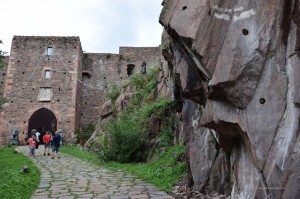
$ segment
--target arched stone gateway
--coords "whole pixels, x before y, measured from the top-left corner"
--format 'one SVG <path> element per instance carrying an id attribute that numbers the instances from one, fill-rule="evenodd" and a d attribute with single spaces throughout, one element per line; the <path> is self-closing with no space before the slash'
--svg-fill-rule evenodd
<path id="1" fill-rule="evenodd" d="M 57 125 L 57 121 L 56 117 L 53 112 L 46 108 L 41 108 L 39 109 L 33 113 L 29 120 L 28 128 L 28 132 L 29 132 L 33 129 L 35 129 L 41 133 L 41 138 L 45 133 L 45 131 L 50 131 L 52 134 L 56 129 Z M 41 141 L 43 140 L 41 139 L 40 139 Z"/>

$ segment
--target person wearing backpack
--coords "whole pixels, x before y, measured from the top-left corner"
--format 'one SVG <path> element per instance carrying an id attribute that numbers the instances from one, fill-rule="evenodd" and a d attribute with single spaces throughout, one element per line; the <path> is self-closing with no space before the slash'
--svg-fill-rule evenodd
<path id="1" fill-rule="evenodd" d="M 59 150 L 61 137 L 58 130 L 57 132 L 56 130 L 55 135 L 52 140 L 52 157 L 50 158 L 54 159 L 55 155 L 56 153 L 59 159 L 60 157 L 60 155 Z"/>

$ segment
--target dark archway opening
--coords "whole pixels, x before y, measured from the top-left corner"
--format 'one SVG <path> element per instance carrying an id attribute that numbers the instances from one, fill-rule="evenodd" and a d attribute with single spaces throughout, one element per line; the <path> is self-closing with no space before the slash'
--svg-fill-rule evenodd
<path id="1" fill-rule="evenodd" d="M 33 130 L 31 129 L 35 129 L 42 134 L 40 136 L 39 138 L 41 142 L 42 143 L 43 143 L 42 140 L 43 135 L 45 135 L 45 131 L 49 131 L 52 133 L 54 133 L 57 127 L 57 120 L 53 112 L 48 109 L 44 108 L 41 108 L 33 113 L 29 120 L 28 131 L 29 132 Z"/>
<path id="2" fill-rule="evenodd" d="M 134 64 L 128 64 L 127 67 L 127 72 L 128 76 L 131 76 L 133 73 L 135 66 Z"/>

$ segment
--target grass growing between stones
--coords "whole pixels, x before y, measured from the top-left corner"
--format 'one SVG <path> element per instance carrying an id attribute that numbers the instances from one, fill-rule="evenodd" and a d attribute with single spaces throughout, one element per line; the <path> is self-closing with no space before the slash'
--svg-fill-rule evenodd
<path id="1" fill-rule="evenodd" d="M 172 188 L 178 180 L 181 177 L 186 174 L 186 166 L 184 162 L 180 161 L 184 150 L 184 146 L 174 146 L 167 148 L 166 152 L 162 154 L 157 155 L 157 160 L 153 161 L 149 163 L 134 163 L 124 164 L 113 162 L 101 162 L 96 154 L 88 153 L 90 152 L 80 150 L 80 148 L 75 146 L 61 146 L 61 152 L 70 155 L 74 156 L 80 159 L 85 160 L 89 162 L 94 163 L 100 166 L 107 167 L 113 169 L 118 169 L 124 171 L 130 172 L 151 183 L 157 187 L 165 191 L 171 191 Z"/>
<path id="2" fill-rule="evenodd" d="M 40 172 L 33 162 L 22 154 L 21 153 L 13 154 L 15 147 L 1 147 L 0 150 L 0 198 L 5 198 L 22 199 L 31 198 L 31 196 L 38 187 L 40 180 Z M 29 169 L 29 173 L 23 173 L 23 169 L 24 165 L 27 165 Z"/>

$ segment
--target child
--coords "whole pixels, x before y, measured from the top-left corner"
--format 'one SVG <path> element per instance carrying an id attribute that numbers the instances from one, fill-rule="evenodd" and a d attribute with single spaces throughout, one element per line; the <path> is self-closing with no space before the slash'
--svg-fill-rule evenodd
<path id="1" fill-rule="evenodd" d="M 50 138 L 51 140 L 50 132 L 48 131 L 46 131 L 46 135 L 43 136 L 43 141 L 45 145 L 44 154 L 44 156 L 46 156 L 46 151 L 48 148 L 48 154 L 47 155 L 50 156 Z"/>
<path id="2" fill-rule="evenodd" d="M 29 139 L 29 143 L 30 153 L 30 157 L 32 160 L 35 156 L 36 141 L 35 135 L 32 135 L 31 139 L 30 137 Z"/>

